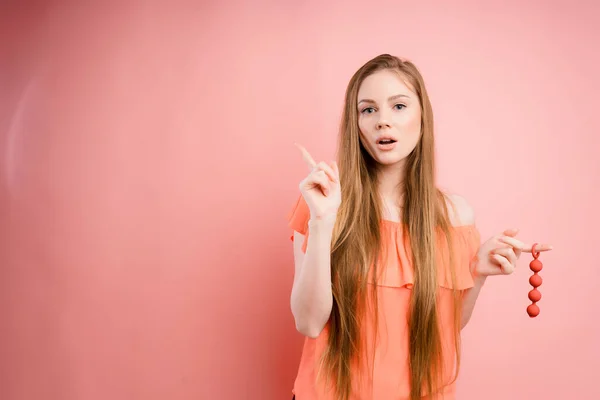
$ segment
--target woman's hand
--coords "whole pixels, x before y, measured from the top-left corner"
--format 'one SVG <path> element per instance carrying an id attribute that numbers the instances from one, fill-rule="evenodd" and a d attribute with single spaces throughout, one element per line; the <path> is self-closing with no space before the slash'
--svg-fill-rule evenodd
<path id="1" fill-rule="evenodd" d="M 517 262 L 523 252 L 532 252 L 532 244 L 526 244 L 515 238 L 519 230 L 509 229 L 498 235 L 491 238 L 482 244 L 479 249 L 476 257 L 471 267 L 471 272 L 475 278 L 483 278 L 494 275 L 508 275 L 513 273 L 516 267 Z M 550 251 L 553 247 L 547 244 L 539 244 L 535 246 L 535 252 Z"/>
<path id="2" fill-rule="evenodd" d="M 339 171 L 336 163 L 332 162 L 329 164 L 322 162 L 316 163 L 306 149 L 300 145 L 296 144 L 302 153 L 303 157 L 310 169 L 308 176 L 300 182 L 299 188 L 309 208 L 311 219 L 335 218 L 339 207 L 341 203 L 341 189 Z"/>

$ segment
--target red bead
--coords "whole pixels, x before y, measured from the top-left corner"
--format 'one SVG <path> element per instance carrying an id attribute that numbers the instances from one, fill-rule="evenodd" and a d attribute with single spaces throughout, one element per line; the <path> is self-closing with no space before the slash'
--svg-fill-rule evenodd
<path id="1" fill-rule="evenodd" d="M 533 288 L 528 295 L 529 299 L 532 303 L 527 308 L 527 313 L 531 318 L 539 316 L 540 310 L 536 303 L 540 301 L 542 297 L 541 292 L 537 288 L 542 285 L 542 278 L 538 274 L 543 268 L 542 262 L 538 260 L 540 252 L 535 250 L 538 244 L 536 243 L 532 245 L 532 255 L 534 260 L 530 262 L 530 269 L 535 273 L 529 278 L 529 282 Z"/>
<path id="2" fill-rule="evenodd" d="M 530 269 L 534 272 L 539 272 L 542 270 L 543 266 L 542 262 L 537 259 L 534 259 L 534 260 L 530 262 Z"/>
<path id="3" fill-rule="evenodd" d="M 532 302 L 536 302 L 540 301 L 542 296 L 540 291 L 538 289 L 534 289 L 529 292 L 529 298 Z"/>
<path id="4" fill-rule="evenodd" d="M 529 283 L 535 288 L 539 287 L 542 283 L 542 279 L 540 275 L 534 274 L 529 279 Z"/>
<path id="5" fill-rule="evenodd" d="M 529 316 L 533 318 L 534 317 L 538 316 L 540 311 L 539 307 L 535 304 L 532 304 L 527 307 L 527 312 Z"/>

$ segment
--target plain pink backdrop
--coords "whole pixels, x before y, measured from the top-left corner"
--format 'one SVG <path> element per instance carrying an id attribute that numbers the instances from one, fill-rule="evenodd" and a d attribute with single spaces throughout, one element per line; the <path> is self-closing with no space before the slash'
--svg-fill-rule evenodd
<path id="1" fill-rule="evenodd" d="M 600 187 L 599 56 L 599 3 L 587 2 L 320 2 L 309 0 L 278 2 L 181 2 L 168 4 L 134 2 L 91 7 L 64 2 L 28 3 L 0 7 L 0 398 L 4 400 L 188 399 L 227 400 L 290 399 L 303 338 L 296 332 L 288 303 L 293 271 L 292 247 L 285 218 L 298 195 L 297 184 L 308 171 L 293 143 L 303 143 L 317 159 L 333 159 L 344 89 L 353 71 L 370 58 L 385 51 L 414 61 L 423 72 L 434 105 L 440 185 L 465 196 L 474 208 L 483 239 L 510 227 L 520 228 L 522 240 L 552 243 L 556 250 L 543 256 L 541 316 L 531 320 L 526 314 L 530 256 L 524 255 L 514 276 L 490 278 L 464 335 L 464 362 L 459 384 L 459 400 L 599 399 L 600 348 L 598 243 Z"/>

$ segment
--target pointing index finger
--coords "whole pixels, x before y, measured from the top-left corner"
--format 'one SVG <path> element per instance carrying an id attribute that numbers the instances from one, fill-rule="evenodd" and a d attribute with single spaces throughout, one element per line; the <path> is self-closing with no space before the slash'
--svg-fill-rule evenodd
<path id="1" fill-rule="evenodd" d="M 299 148 L 305 161 L 309 166 L 311 170 L 315 168 L 317 164 L 308 152 L 304 147 L 297 143 L 293 143 Z"/>
<path id="2" fill-rule="evenodd" d="M 514 238 L 506 236 L 502 236 L 499 240 L 513 247 L 525 252 L 532 252 L 534 246 L 530 244 L 526 244 Z M 534 247 L 536 252 L 547 251 L 554 249 L 550 244 L 538 244 Z"/>

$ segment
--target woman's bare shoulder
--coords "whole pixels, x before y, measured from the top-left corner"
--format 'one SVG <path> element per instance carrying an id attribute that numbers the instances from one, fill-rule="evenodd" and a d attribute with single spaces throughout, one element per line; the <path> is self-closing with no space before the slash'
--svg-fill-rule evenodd
<path id="1" fill-rule="evenodd" d="M 446 200 L 451 224 L 455 226 L 471 225 L 475 224 L 475 215 L 474 211 L 472 207 L 466 199 L 462 196 L 458 194 L 452 193 L 445 193 Z"/>

